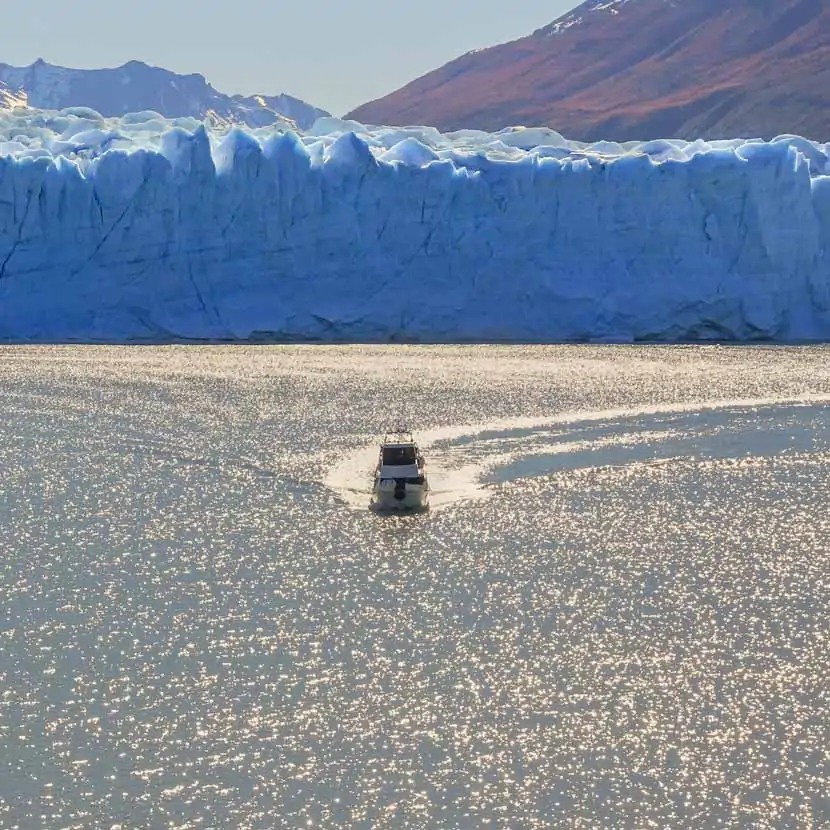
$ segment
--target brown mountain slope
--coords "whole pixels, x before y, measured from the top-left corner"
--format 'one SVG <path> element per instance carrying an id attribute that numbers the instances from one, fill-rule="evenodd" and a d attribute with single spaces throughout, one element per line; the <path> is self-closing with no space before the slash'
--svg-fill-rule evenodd
<path id="1" fill-rule="evenodd" d="M 796 133 L 830 141 L 830 0 L 589 0 L 566 16 L 522 39 L 464 55 L 387 96 L 359 107 L 347 117 L 374 124 L 431 124 L 445 130 L 468 128 L 495 130 L 512 125 L 548 125 L 570 138 L 586 140 L 758 136 L 769 138 L 782 133 Z"/>

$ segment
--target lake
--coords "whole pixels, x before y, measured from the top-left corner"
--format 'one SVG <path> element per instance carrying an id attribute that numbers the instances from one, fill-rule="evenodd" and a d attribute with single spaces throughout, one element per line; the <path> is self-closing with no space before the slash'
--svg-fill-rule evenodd
<path id="1" fill-rule="evenodd" d="M 364 828 L 813 827 L 830 822 L 830 564 L 830 349 L 825 347 L 611 346 L 261 346 L 85 347 L 0 348 L 2 415 L 0 521 L 0 826 L 11 828 Z M 369 512 L 369 478 L 382 432 L 404 420 L 425 449 L 434 505 L 424 516 L 385 517 Z"/>

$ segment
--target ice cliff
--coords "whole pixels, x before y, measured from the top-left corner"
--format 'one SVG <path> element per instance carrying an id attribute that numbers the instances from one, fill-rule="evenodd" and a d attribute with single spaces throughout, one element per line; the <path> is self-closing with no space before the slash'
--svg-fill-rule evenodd
<path id="1" fill-rule="evenodd" d="M 712 142 L 655 141 L 643 144 L 576 144 L 547 129 L 516 129 L 494 134 L 466 131 L 443 135 L 428 128 L 378 128 L 323 118 L 303 135 L 270 128 L 212 132 L 193 119 L 166 120 L 151 112 L 106 119 L 87 109 L 56 112 L 13 110 L 0 116 L 0 339 L 7 341 L 224 339 L 455 340 L 830 339 L 830 176 L 830 147 L 789 136 L 772 141 Z"/>

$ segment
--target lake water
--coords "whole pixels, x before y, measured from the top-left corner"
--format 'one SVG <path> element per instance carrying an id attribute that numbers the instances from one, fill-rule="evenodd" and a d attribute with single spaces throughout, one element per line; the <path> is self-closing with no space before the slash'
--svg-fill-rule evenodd
<path id="1" fill-rule="evenodd" d="M 830 348 L 602 347 L 9 347 L 0 351 L 2 419 L 0 513 L 0 821 L 1 828 L 477 828 L 818 827 L 830 824 Z M 383 429 L 406 418 L 425 448 L 435 500 L 427 515 L 385 518 L 368 512 L 369 474 Z"/>

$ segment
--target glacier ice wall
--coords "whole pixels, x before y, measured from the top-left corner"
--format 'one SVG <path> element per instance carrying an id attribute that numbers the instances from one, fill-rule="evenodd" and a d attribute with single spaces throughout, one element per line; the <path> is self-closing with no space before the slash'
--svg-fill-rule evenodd
<path id="1" fill-rule="evenodd" d="M 826 248 L 830 237 L 829 147 L 788 135 L 774 141 L 575 143 L 548 129 L 512 129 L 493 134 L 465 131 L 443 135 L 430 128 L 382 128 L 323 118 L 306 134 L 265 129 L 214 132 L 192 119 L 167 120 L 152 112 L 111 119 L 78 109 L 58 113 L 17 109 L 0 116 L 0 341 L 105 341 L 256 338 L 384 341 L 525 340 L 830 339 L 830 286 Z"/>

